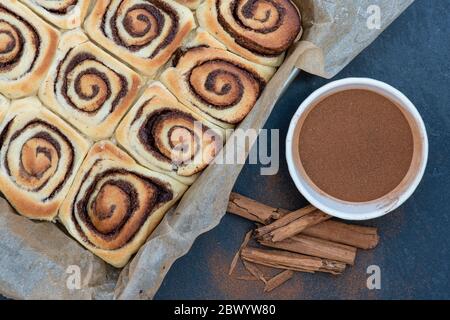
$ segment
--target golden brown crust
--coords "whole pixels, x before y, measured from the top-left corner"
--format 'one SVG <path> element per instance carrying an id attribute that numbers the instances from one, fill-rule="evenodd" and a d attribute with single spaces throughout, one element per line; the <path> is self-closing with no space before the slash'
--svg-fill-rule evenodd
<path id="1" fill-rule="evenodd" d="M 15 99 L 35 94 L 38 89 L 40 83 L 47 73 L 55 54 L 59 39 L 59 32 L 42 20 L 28 8 L 16 0 L 11 0 L 0 3 L 0 20 L 9 21 L 0 24 L 0 31 L 5 31 L 11 38 L 10 42 L 13 46 L 8 55 L 4 66 L 0 68 L 0 92 L 9 98 Z M 20 50 L 19 43 L 26 50 Z"/>
<path id="2" fill-rule="evenodd" d="M 268 66 L 280 66 L 284 58 L 284 53 L 295 41 L 299 40 L 302 32 L 301 19 L 299 11 L 295 4 L 290 0 L 275 0 L 271 1 L 255 0 L 205 0 L 197 10 L 197 18 L 200 25 L 225 45 L 231 51 L 251 61 Z"/>
<path id="3" fill-rule="evenodd" d="M 118 142 L 125 149 L 140 163 L 150 169 L 162 172 L 171 176 L 185 184 L 192 184 L 199 174 L 213 159 L 221 149 L 225 138 L 225 132 L 205 119 L 200 115 L 195 113 L 178 102 L 176 98 L 159 82 L 153 82 L 143 94 L 120 124 L 115 135 Z"/>
<path id="4" fill-rule="evenodd" d="M 19 0 L 21 1 L 44 19 L 61 29 L 74 29 L 80 27 L 86 16 L 90 5 L 91 0 L 66 0 L 57 2 L 52 0 Z"/>
<path id="5" fill-rule="evenodd" d="M 13 101 L 0 128 L 1 143 L 0 150 L 0 190 L 19 213 L 32 219 L 45 220 L 53 220 L 59 207 L 64 199 L 77 170 L 89 148 L 90 143 L 86 140 L 64 121 L 43 107 L 36 97 Z"/>
<path id="6" fill-rule="evenodd" d="M 224 128 L 229 128 L 240 122 L 250 112 L 268 81 L 275 72 L 274 68 L 258 65 L 229 52 L 221 49 L 203 46 L 199 46 L 184 50 L 174 62 L 175 66 L 167 69 L 163 72 L 160 79 L 164 84 L 183 104 L 200 113 L 209 121 Z"/>
<path id="7" fill-rule="evenodd" d="M 105 49 L 121 59 L 143 75 L 152 76 L 166 63 L 188 35 L 196 27 L 192 12 L 187 8 L 171 0 L 139 1 L 135 4 L 130 4 L 121 0 L 98 0 L 93 10 L 85 22 L 85 29 L 90 37 Z M 141 19 L 136 19 L 137 14 L 145 16 L 148 22 L 145 26 Z M 160 30 L 153 29 L 160 28 Z"/>
<path id="8" fill-rule="evenodd" d="M 123 151 L 108 141 L 100 141 L 92 147 L 81 167 L 66 199 L 60 209 L 59 218 L 70 234 L 84 246 L 102 259 L 116 267 L 123 267 L 144 242 L 157 226 L 169 208 L 179 199 L 186 189 L 184 185 L 163 174 L 151 171 L 140 166 Z"/>
<path id="9" fill-rule="evenodd" d="M 142 81 L 139 75 L 97 47 L 80 31 L 72 31 L 64 34 L 57 55 L 50 72 L 39 90 L 39 97 L 47 106 L 71 123 L 82 132 L 95 140 L 100 140 L 112 136 L 115 129 L 119 122 L 131 106 L 137 95 Z"/>

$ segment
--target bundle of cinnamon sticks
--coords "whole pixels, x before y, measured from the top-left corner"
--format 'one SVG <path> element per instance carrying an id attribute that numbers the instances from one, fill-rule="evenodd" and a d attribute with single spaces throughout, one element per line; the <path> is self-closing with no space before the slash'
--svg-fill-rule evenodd
<path id="1" fill-rule="evenodd" d="M 348 224 L 332 220 L 330 216 L 311 205 L 292 212 L 284 209 L 271 207 L 236 193 L 232 193 L 228 205 L 228 212 L 256 222 L 257 226 L 255 230 L 248 232 L 239 250 L 232 261 L 229 274 L 231 275 L 240 259 L 250 276 L 239 278 L 245 280 L 262 280 L 265 284 L 265 292 L 269 292 L 280 286 L 291 278 L 295 272 L 324 272 L 337 275 L 342 273 L 348 265 L 354 265 L 357 249 L 371 249 L 377 246 L 379 238 L 376 228 Z M 269 279 L 262 272 L 258 265 L 285 270 Z M 256 241 L 260 247 L 248 245 L 252 241 Z"/>

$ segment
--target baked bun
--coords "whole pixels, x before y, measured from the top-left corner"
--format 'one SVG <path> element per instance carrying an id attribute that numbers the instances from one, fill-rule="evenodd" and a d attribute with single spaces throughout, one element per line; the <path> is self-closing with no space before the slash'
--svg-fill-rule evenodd
<path id="1" fill-rule="evenodd" d="M 65 197 L 80 165 L 91 144 L 60 118 L 42 106 L 39 100 L 34 97 L 13 101 L 0 127 L 0 190 L 18 212 L 23 215 L 32 219 L 45 220 L 53 220 L 57 214 L 58 209 Z"/>
<path id="2" fill-rule="evenodd" d="M 250 62 L 228 51 L 203 45 L 182 50 L 173 61 L 174 67 L 169 68 L 164 71 L 160 78 L 166 87 L 184 104 L 195 111 L 200 112 L 207 120 L 224 128 L 230 128 L 242 121 L 251 110 L 262 92 L 266 84 L 274 73 L 275 69 Z"/>
<path id="3" fill-rule="evenodd" d="M 85 29 L 90 37 L 108 51 L 112 53 L 127 63 L 139 72 L 147 76 L 154 76 L 159 68 L 163 66 L 182 43 L 185 38 L 195 26 L 193 14 L 189 9 L 172 0 L 154 0 L 150 1 L 142 0 L 97 0 L 93 10 L 85 24 Z"/>
<path id="4" fill-rule="evenodd" d="M 119 122 L 131 106 L 137 96 L 141 84 L 141 80 L 138 74 L 90 42 L 87 37 L 80 31 L 76 30 L 65 33 L 61 40 L 56 59 L 53 64 L 52 68 L 39 91 L 39 96 L 45 105 L 59 114 L 83 133 L 95 140 L 99 140 L 111 137 Z"/>
<path id="5" fill-rule="evenodd" d="M 297 6 L 290 0 L 219 0 L 205 0 L 198 9 L 196 14 L 200 26 L 209 32 L 220 41 L 231 51 L 251 61 L 268 66 L 279 66 L 283 61 L 285 51 L 296 41 L 300 38 L 302 32 L 301 17 Z"/>
<path id="6" fill-rule="evenodd" d="M 212 124 L 199 115 L 179 103 L 175 97 L 159 82 L 153 82 L 120 124 L 116 132 L 116 139 L 129 153 L 143 165 L 151 169 L 163 172 L 186 184 L 192 184 L 200 172 L 211 162 L 221 149 L 225 138 L 224 130 Z"/>
<path id="7" fill-rule="evenodd" d="M 11 99 L 15 99 L 33 95 L 36 93 L 42 80 L 47 73 L 55 54 L 57 48 L 59 37 L 59 33 L 35 14 L 28 8 L 16 0 L 0 1 L 0 3 L 0 93 Z"/>

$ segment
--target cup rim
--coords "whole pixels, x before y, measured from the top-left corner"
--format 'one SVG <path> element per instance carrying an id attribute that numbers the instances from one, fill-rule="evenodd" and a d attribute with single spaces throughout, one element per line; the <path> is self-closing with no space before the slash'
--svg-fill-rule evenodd
<path id="1" fill-rule="evenodd" d="M 314 206 L 324 212 L 332 216 L 347 220 L 367 220 L 383 216 L 399 207 L 411 196 L 418 186 L 423 177 L 427 165 L 429 148 L 427 134 L 424 122 L 418 111 L 412 102 L 399 90 L 384 82 L 369 78 L 346 78 L 331 82 L 323 86 L 316 90 L 301 103 L 290 122 L 289 128 L 286 139 L 286 157 L 289 173 L 300 193 Z M 408 112 L 415 123 L 420 134 L 420 138 L 422 145 L 420 157 L 420 165 L 412 180 L 393 202 L 388 205 L 377 206 L 369 212 L 358 212 L 358 206 L 365 203 L 354 203 L 338 200 L 327 194 L 330 203 L 347 203 L 350 207 L 353 203 L 353 209 L 351 213 L 332 207 L 328 204 L 322 201 L 309 190 L 315 187 L 308 184 L 307 180 L 300 176 L 297 165 L 294 160 L 294 152 L 298 152 L 298 146 L 293 145 L 297 131 L 297 127 L 304 112 L 308 111 L 310 106 L 331 91 L 342 87 L 344 91 L 347 86 L 363 86 L 367 89 L 377 89 L 393 96 L 400 102 L 404 112 Z M 377 203 L 378 199 L 366 203 Z"/>

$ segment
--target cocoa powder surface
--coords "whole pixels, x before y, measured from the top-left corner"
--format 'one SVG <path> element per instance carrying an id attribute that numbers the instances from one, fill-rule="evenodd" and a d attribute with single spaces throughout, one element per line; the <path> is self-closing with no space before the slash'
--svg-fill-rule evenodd
<path id="1" fill-rule="evenodd" d="M 367 90 L 352 89 L 339 92 L 326 97 L 314 106 L 307 115 L 300 131 L 299 148 L 300 159 L 306 174 L 319 189 L 334 197 L 345 201 L 360 202 L 375 200 L 387 194 L 396 188 L 406 175 L 411 165 L 414 148 L 412 130 L 405 116 L 396 104 L 387 98 L 377 93 Z"/>

